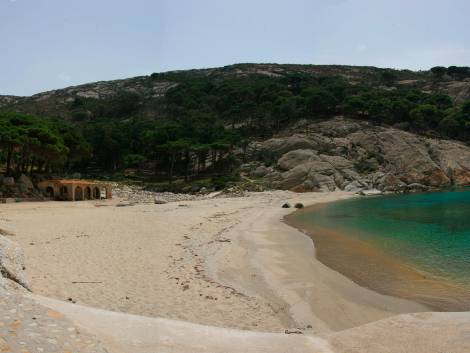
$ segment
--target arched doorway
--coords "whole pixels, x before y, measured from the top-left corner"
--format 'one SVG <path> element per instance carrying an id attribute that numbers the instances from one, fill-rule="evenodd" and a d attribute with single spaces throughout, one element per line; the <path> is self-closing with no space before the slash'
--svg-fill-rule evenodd
<path id="1" fill-rule="evenodd" d="M 49 186 L 46 189 L 46 193 L 47 197 L 52 198 L 50 199 L 54 198 L 54 191 L 53 187 Z"/>
<path id="2" fill-rule="evenodd" d="M 101 192 L 99 188 L 97 187 L 95 187 L 93 191 L 94 198 L 96 199 L 100 199 L 101 197 Z"/>
<path id="3" fill-rule="evenodd" d="M 90 187 L 89 186 L 85 188 L 85 198 L 86 200 L 90 200 L 92 197 L 92 192 Z"/>
<path id="4" fill-rule="evenodd" d="M 68 198 L 68 188 L 65 186 L 61 186 L 59 191 L 60 199 L 63 200 L 67 200 Z"/>
<path id="5" fill-rule="evenodd" d="M 78 185 L 75 189 L 75 201 L 79 201 L 83 200 L 83 189 L 79 186 Z"/>

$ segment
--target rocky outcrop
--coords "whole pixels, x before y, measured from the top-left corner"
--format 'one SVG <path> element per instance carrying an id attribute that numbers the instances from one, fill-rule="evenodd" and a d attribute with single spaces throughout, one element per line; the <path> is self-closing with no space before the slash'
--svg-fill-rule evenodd
<path id="1" fill-rule="evenodd" d="M 22 97 L 13 96 L 7 95 L 0 95 L 0 108 L 16 103 L 22 99 Z"/>
<path id="2" fill-rule="evenodd" d="M 100 100 L 112 98 L 122 94 L 134 94 L 144 101 L 155 100 L 165 95 L 168 90 L 178 85 L 178 83 L 161 79 L 156 79 L 150 76 L 140 76 L 127 79 L 95 82 L 66 88 L 39 93 L 32 96 L 23 97 L 7 96 L 0 96 L 0 109 L 4 109 L 10 111 L 16 111 L 29 114 L 42 116 L 46 115 L 62 117 L 66 119 L 72 119 L 72 111 L 69 107 L 79 101 L 85 99 L 96 99 Z M 91 112 L 84 110 L 81 114 L 91 116 Z"/>
<path id="3" fill-rule="evenodd" d="M 352 162 L 340 156 L 318 155 L 316 151 L 308 150 L 295 150 L 287 153 L 280 158 L 278 162 L 278 168 L 285 171 L 276 175 L 273 179 L 273 186 L 282 189 L 290 189 L 298 191 L 320 190 L 323 191 L 333 191 L 339 186 L 343 187 L 345 183 L 359 177 L 356 172 L 352 170 L 353 166 Z"/>
<path id="4" fill-rule="evenodd" d="M 35 188 L 34 184 L 30 178 L 22 173 L 16 180 L 14 177 L 1 175 L 0 173 L 0 203 L 4 203 L 8 200 L 13 201 L 17 200 L 30 201 L 34 201 L 45 200 L 42 194 L 39 190 Z"/>
<path id="5" fill-rule="evenodd" d="M 429 152 L 433 159 L 441 168 L 446 174 L 452 184 L 460 186 L 470 184 L 470 159 L 468 155 L 468 147 L 461 143 L 450 141 L 429 141 Z"/>
<path id="6" fill-rule="evenodd" d="M 275 188 L 302 191 L 323 191 L 339 189 L 358 192 L 362 190 L 375 189 L 386 192 L 413 191 L 454 185 L 461 186 L 470 184 L 470 148 L 459 142 L 427 138 L 389 127 L 378 127 L 366 122 L 345 119 L 340 117 L 331 120 L 297 127 L 297 131 L 289 136 L 275 138 L 261 142 L 252 143 L 248 149 L 252 160 L 274 165 L 276 170 L 266 174 L 265 178 Z"/>
<path id="7" fill-rule="evenodd" d="M 250 175 L 253 177 L 260 178 L 258 177 L 263 177 L 270 173 L 273 170 L 271 170 L 263 165 L 259 166 L 257 168 L 250 172 Z"/>
<path id="8" fill-rule="evenodd" d="M 453 81 L 442 83 L 440 85 L 440 89 L 448 94 L 457 104 L 461 104 L 466 101 L 470 100 L 470 80 L 468 78 L 462 81 Z"/>
<path id="9" fill-rule="evenodd" d="M 18 185 L 21 191 L 25 192 L 34 190 L 34 186 L 30 178 L 23 174 L 21 174 L 21 175 L 18 179 Z"/>
<path id="10" fill-rule="evenodd" d="M 308 163 L 309 162 L 320 161 L 317 153 L 315 150 L 303 149 L 298 149 L 300 150 L 290 151 L 286 153 L 279 159 L 277 164 L 281 170 L 287 171 L 292 169 L 299 165 Z"/>
<path id="11" fill-rule="evenodd" d="M 320 139 L 316 140 L 315 136 L 306 136 L 297 134 L 283 138 L 274 138 L 266 141 L 258 145 L 255 143 L 250 146 L 251 153 L 258 153 L 258 157 L 262 159 L 268 159 L 270 158 L 277 159 L 289 151 L 301 149 L 308 150 L 321 150 L 322 146 L 325 142 Z"/>
<path id="12" fill-rule="evenodd" d="M 12 241 L 0 235 L 0 287 L 6 288 L 11 286 L 12 283 L 7 280 L 9 280 L 29 290 L 30 290 L 30 286 L 25 274 L 24 254 L 22 249 Z"/>

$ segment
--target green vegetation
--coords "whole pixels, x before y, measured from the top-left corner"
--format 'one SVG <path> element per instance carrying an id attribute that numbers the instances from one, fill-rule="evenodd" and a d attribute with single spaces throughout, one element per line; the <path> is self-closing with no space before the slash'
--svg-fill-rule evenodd
<path id="1" fill-rule="evenodd" d="M 15 113 L 5 113 L 0 115 L 0 160 L 5 164 L 7 174 L 12 173 L 13 169 L 18 173 L 23 171 L 23 173 L 34 170 L 43 171 L 49 171 L 59 166 L 66 166 L 72 163 L 76 163 L 89 156 L 90 148 L 72 125 L 63 122 L 41 119 Z"/>
<path id="2" fill-rule="evenodd" d="M 314 73 L 287 71 L 280 75 L 268 75 L 256 73 L 237 75 L 231 72 L 235 69 L 251 67 L 247 64 L 221 69 L 211 75 L 204 71 L 189 71 L 154 74 L 147 78 L 149 82 L 178 83 L 163 96 L 147 97 L 124 91 L 108 99 L 76 98 L 65 106 L 73 121 L 67 122 L 58 118 L 34 117 L 17 113 L 0 113 L 0 163 L 4 164 L 8 173 L 33 171 L 63 173 L 77 171 L 98 175 L 118 173 L 131 169 L 137 174 L 157 182 L 164 181 L 171 183 L 180 180 L 212 180 L 220 186 L 230 179 L 237 161 L 233 152 L 237 149 L 241 159 L 250 140 L 257 138 L 267 138 L 300 120 L 315 121 L 341 115 L 352 118 L 368 120 L 375 123 L 392 125 L 418 133 L 468 141 L 470 134 L 470 102 L 459 106 L 454 105 L 449 96 L 440 92 L 426 93 L 418 89 L 397 84 L 398 80 L 412 77 L 410 72 L 367 68 L 368 80 L 352 82 L 339 75 L 320 76 Z M 460 80 L 470 76 L 470 69 L 463 67 L 435 67 L 428 74 L 428 78 L 441 79 L 446 75 Z M 366 159 L 360 166 L 364 169 L 372 169 L 374 164 Z"/>

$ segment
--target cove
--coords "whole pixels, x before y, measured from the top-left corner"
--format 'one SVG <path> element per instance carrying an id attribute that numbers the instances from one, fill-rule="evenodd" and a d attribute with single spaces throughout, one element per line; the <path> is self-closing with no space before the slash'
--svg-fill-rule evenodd
<path id="1" fill-rule="evenodd" d="M 300 229 L 313 238 L 318 259 L 328 266 L 348 277 L 360 285 L 367 287 L 382 293 L 417 301 L 437 311 L 465 311 L 470 309 L 470 188 L 415 194 L 406 194 L 356 198 L 319 205 L 297 211 L 286 217 L 287 223 Z"/>

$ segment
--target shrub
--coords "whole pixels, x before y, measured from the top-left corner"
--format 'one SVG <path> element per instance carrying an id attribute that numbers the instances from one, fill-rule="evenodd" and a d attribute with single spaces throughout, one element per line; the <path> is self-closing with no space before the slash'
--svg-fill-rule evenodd
<path id="1" fill-rule="evenodd" d="M 240 181 L 240 177 L 236 175 L 229 175 L 227 176 L 221 176 L 213 177 L 212 180 L 212 185 L 213 183 L 215 189 L 217 190 L 221 190 L 228 186 L 229 183 L 232 183 Z"/>

